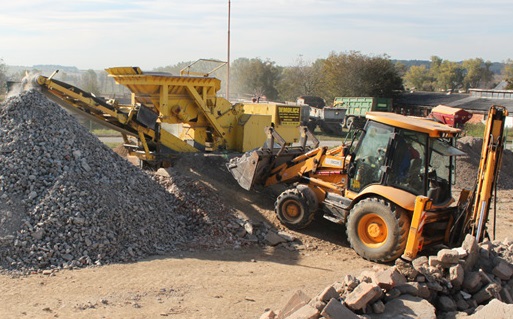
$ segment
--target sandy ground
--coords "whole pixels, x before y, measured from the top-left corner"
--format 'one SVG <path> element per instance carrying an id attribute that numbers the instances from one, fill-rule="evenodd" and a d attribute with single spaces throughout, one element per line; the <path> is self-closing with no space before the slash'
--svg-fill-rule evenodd
<path id="1" fill-rule="evenodd" d="M 348 247 L 344 226 L 336 225 L 324 220 L 318 220 L 301 233 L 291 232 L 303 243 L 304 248 L 298 251 L 290 251 L 280 247 L 256 247 L 215 251 L 198 250 L 183 252 L 173 255 L 161 256 L 131 264 L 117 264 L 78 270 L 62 270 L 49 275 L 37 274 L 21 277 L 0 275 L 0 318 L 157 318 L 161 317 L 178 318 L 258 318 L 267 308 L 280 309 L 298 288 L 313 297 L 325 287 L 349 274 L 357 275 L 366 268 L 372 267 L 373 263 L 364 260 Z M 198 177 L 214 190 L 221 193 L 242 214 L 255 221 L 265 221 L 280 227 L 274 215 L 272 194 L 246 192 L 217 173 L 220 167 L 209 168 L 207 174 L 198 167 L 188 167 L 192 163 L 181 162 L 175 167 Z M 513 238 L 513 190 L 499 192 L 497 239 Z"/>
<path id="2" fill-rule="evenodd" d="M 318 251 L 299 256 L 283 249 L 269 249 L 251 249 L 242 251 L 192 252 L 175 257 L 171 256 L 142 261 L 134 264 L 115 265 L 71 271 L 60 271 L 51 276 L 37 275 L 21 278 L 9 278 L 3 275 L 0 281 L 0 293 L 2 297 L 0 308 L 0 318 L 154 318 L 160 317 L 183 318 L 257 318 L 267 308 L 279 309 L 297 288 L 312 296 L 334 281 L 342 279 L 342 274 L 350 272 L 358 273 L 372 264 L 359 259 L 352 253 Z"/>

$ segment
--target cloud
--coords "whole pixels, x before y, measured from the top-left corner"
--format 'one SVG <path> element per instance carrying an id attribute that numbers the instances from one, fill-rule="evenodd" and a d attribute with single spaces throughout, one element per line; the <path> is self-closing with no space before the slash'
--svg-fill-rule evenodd
<path id="1" fill-rule="evenodd" d="M 464 59 L 478 54 L 485 59 L 505 60 L 513 49 L 512 39 L 513 26 L 509 15 L 513 10 L 513 2 L 502 0 L 483 1 L 342 0 L 231 0 L 231 58 L 254 57 L 268 58 L 282 65 L 294 63 L 300 53 L 307 61 L 325 57 L 332 51 L 358 50 L 365 54 L 389 54 L 392 58 L 417 59 L 437 55 L 449 59 Z M 4 3 L 0 12 L 0 37 L 2 44 L 0 55 L 7 64 L 61 64 L 76 65 L 81 68 L 101 68 L 123 64 L 135 64 L 149 68 L 202 58 L 226 59 L 228 0 L 194 0 L 186 2 L 175 0 L 115 0 L 41 1 L 18 0 Z"/>

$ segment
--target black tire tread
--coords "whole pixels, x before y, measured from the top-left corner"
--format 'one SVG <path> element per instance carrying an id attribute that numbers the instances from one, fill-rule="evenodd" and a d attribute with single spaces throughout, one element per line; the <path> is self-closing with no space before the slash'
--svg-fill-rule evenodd
<path id="1" fill-rule="evenodd" d="M 274 206 L 276 215 L 280 222 L 288 228 L 294 230 L 298 230 L 306 228 L 313 220 L 315 215 L 313 212 L 309 211 L 307 201 L 303 193 L 301 193 L 298 189 L 294 188 L 292 189 L 288 189 L 281 193 L 278 197 L 276 201 Z M 288 197 L 296 197 L 299 201 L 303 201 L 306 205 L 305 206 L 304 218 L 298 223 L 292 224 L 286 220 L 282 218 L 279 212 L 279 206 L 282 201 Z"/>
<path id="2" fill-rule="evenodd" d="M 352 217 L 350 213 L 347 224 L 346 231 L 349 242 L 352 248 L 361 256 L 366 259 L 376 262 L 384 263 L 392 261 L 401 256 L 406 246 L 410 224 L 410 219 L 406 211 L 381 198 L 367 198 L 356 204 L 353 209 L 367 205 L 370 203 L 379 203 L 382 207 L 391 211 L 398 227 L 397 231 L 390 230 L 388 231 L 393 231 L 394 240 L 396 243 L 392 250 L 384 251 L 378 258 L 372 258 L 366 255 L 364 251 L 359 251 L 356 247 L 356 243 L 359 239 L 353 237 L 357 237 L 357 229 L 353 229 L 356 225 L 350 221 Z"/>

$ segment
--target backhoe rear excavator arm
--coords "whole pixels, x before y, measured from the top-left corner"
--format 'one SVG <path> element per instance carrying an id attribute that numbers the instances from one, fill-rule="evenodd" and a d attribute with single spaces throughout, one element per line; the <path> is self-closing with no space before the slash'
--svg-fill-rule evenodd
<path id="1" fill-rule="evenodd" d="M 504 107 L 498 106 L 492 106 L 489 111 L 484 136 L 480 163 L 477 176 L 477 181 L 473 199 L 472 210 L 467 212 L 465 225 L 465 229 L 480 242 L 484 239 L 486 227 L 489 217 L 490 204 L 491 200 L 494 195 L 494 191 L 498 181 L 505 140 L 504 130 L 505 122 L 508 112 Z"/>

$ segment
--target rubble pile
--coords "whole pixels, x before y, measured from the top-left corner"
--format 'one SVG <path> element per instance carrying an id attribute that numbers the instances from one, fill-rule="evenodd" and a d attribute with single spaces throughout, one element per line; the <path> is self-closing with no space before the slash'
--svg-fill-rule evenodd
<path id="1" fill-rule="evenodd" d="M 457 148 L 466 153 L 466 155 L 456 157 L 456 179 L 455 188 L 459 189 L 472 187 L 476 182 L 482 148 L 483 139 L 469 136 L 461 137 L 457 142 Z M 505 149 L 503 155 L 502 166 L 500 169 L 501 172 L 499 176 L 498 185 L 499 189 L 513 189 L 513 176 L 509 172 L 513 171 L 513 154 L 511 150 Z"/>
<path id="2" fill-rule="evenodd" d="M 461 247 L 453 249 L 440 249 L 436 255 L 419 257 L 410 262 L 398 259 L 393 267 L 376 266 L 371 270 L 364 271 L 358 276 L 346 275 L 344 279 L 327 287 L 314 298 L 310 298 L 300 291 L 296 292 L 287 304 L 279 311 L 268 310 L 259 319 L 274 319 L 325 318 L 329 319 L 344 318 L 491 318 L 499 319 L 510 318 L 513 311 L 513 266 L 511 262 L 513 258 L 513 241 L 507 239 L 502 242 L 485 242 L 478 244 L 473 236 L 467 235 Z"/>
<path id="3" fill-rule="evenodd" d="M 230 242 L 234 248 L 240 248 L 245 245 L 254 244 L 273 246 L 280 246 L 290 250 L 295 250 L 302 246 L 293 235 L 287 232 L 277 230 L 270 224 L 264 221 L 257 222 L 235 214 L 226 214 L 230 210 L 223 205 L 217 207 L 222 200 L 217 194 L 201 181 L 190 178 L 172 167 L 167 169 L 162 168 L 157 171 L 154 176 L 161 185 L 180 199 L 188 203 L 188 209 L 209 212 L 205 217 L 207 223 L 219 222 L 223 225 L 223 229 L 219 230 L 225 234 L 217 238 L 202 238 L 198 236 L 196 241 L 200 247 L 202 242 L 216 243 L 216 245 L 223 245 L 228 236 L 236 235 Z M 191 154 L 191 156 L 201 156 L 201 154 Z M 190 192 L 191 188 L 195 190 L 193 193 Z"/>
<path id="4" fill-rule="evenodd" d="M 66 268 L 136 260 L 151 255 L 170 252 L 182 247 L 198 246 L 214 247 L 222 245 L 237 245 L 238 240 L 237 233 L 243 227 L 228 219 L 230 212 L 213 193 L 203 196 L 197 185 L 186 180 L 167 178 L 168 187 L 164 187 L 151 175 L 142 171 L 112 151 L 92 135 L 71 116 L 36 90 L 31 90 L 9 98 L 0 107 L 0 268 L 23 271 L 38 269 Z"/>

